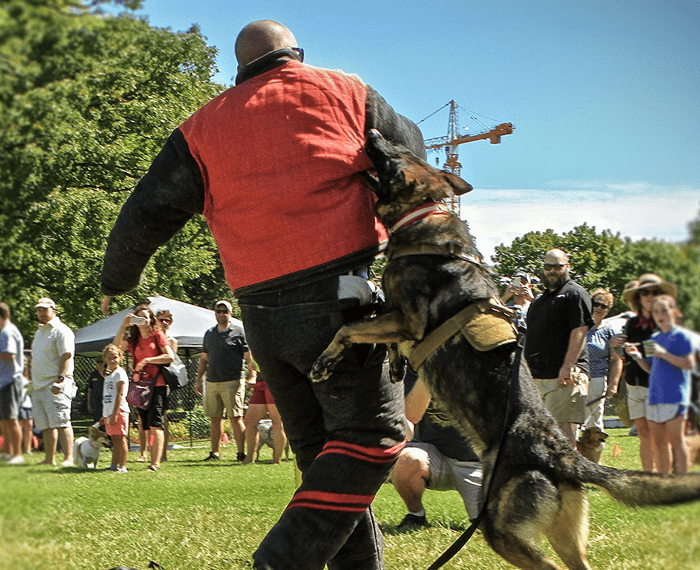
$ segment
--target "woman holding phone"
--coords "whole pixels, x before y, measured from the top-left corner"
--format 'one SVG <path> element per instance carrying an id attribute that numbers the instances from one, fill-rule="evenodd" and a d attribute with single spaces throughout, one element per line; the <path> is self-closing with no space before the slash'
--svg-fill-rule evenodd
<path id="1" fill-rule="evenodd" d="M 643 470 L 652 472 L 656 470 L 650 429 L 647 417 L 647 407 L 649 396 L 649 374 L 630 353 L 629 347 L 633 345 L 641 349 L 641 357 L 647 357 L 641 343 L 650 339 L 651 335 L 658 330 L 652 316 L 652 308 L 656 297 L 662 294 L 676 295 L 676 286 L 652 272 L 639 277 L 637 286 L 625 290 L 622 295 L 623 300 L 636 311 L 636 315 L 628 320 L 622 335 L 617 336 L 611 346 L 625 346 L 625 359 L 624 376 L 626 384 L 630 417 L 634 422 L 640 441 L 640 456 Z"/>
<path id="2" fill-rule="evenodd" d="M 114 340 L 115 344 L 132 355 L 134 373 L 144 377 L 155 379 L 152 399 L 147 409 L 138 408 L 139 417 L 144 430 L 148 433 L 150 442 L 150 455 L 151 463 L 148 470 L 159 471 L 164 443 L 164 417 L 167 406 L 167 385 L 161 371 L 161 366 L 172 363 L 174 355 L 163 331 L 157 328 L 155 316 L 146 304 L 140 304 L 135 307 L 134 311 L 126 316 Z"/>

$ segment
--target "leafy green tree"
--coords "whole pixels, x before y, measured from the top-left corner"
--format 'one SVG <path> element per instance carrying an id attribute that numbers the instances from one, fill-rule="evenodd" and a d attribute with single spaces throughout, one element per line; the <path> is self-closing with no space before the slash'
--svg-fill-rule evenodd
<path id="1" fill-rule="evenodd" d="M 208 47 L 196 27 L 182 33 L 154 28 L 130 15 L 106 16 L 89 11 L 103 1 L 85 4 L 69 0 L 11 0 L 0 5 L 0 172 L 0 221 L 4 230 L 0 243 L 0 289 L 25 335 L 33 333 L 33 304 L 39 295 L 51 295 L 63 311 L 63 320 L 77 328 L 99 317 L 98 276 L 108 233 L 129 192 L 144 173 L 171 131 L 196 109 L 223 90 L 214 81 L 216 48 Z M 117 306 L 127 306 L 134 298 L 157 293 L 197 302 L 196 294 L 202 294 L 206 303 L 227 293 L 216 248 L 204 219 L 198 215 L 154 257 L 144 274 L 141 286 L 130 297 L 118 299 Z M 121 5 L 134 8 L 138 2 L 122 0 Z"/>

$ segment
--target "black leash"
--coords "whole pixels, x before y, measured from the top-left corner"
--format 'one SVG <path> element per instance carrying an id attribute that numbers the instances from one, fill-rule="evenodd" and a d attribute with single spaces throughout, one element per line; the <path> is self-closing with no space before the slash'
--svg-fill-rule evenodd
<path id="1" fill-rule="evenodd" d="M 516 350 L 513 367 L 507 394 L 505 416 L 497 454 L 486 490 L 483 496 L 483 502 L 478 516 L 473 520 L 471 524 L 464 532 L 436 561 L 431 564 L 427 570 L 437 570 L 454 557 L 457 553 L 473 535 L 479 526 L 485 513 L 488 500 L 491 489 L 500 458 L 503 446 L 509 425 L 509 421 L 512 405 L 512 386 L 518 381 L 521 360 L 525 337 L 524 333 L 521 329 L 518 336 Z"/>

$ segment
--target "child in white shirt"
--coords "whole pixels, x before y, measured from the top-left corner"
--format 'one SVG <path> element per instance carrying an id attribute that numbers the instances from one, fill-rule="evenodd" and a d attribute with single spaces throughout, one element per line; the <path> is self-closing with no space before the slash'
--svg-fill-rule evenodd
<path id="1" fill-rule="evenodd" d="M 127 372 L 120 366 L 123 355 L 123 351 L 114 344 L 108 344 L 103 351 L 103 354 L 108 375 L 104 379 L 102 416 L 106 427 L 106 433 L 111 437 L 113 444 L 111 467 L 104 469 L 121 473 L 127 473 L 126 463 L 128 454 L 128 444 L 127 439 L 129 424 L 129 408 L 126 398 L 128 379 Z"/>

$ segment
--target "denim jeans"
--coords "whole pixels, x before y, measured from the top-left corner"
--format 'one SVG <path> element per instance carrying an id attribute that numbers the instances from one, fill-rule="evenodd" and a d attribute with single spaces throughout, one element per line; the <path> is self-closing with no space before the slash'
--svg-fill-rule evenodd
<path id="1" fill-rule="evenodd" d="M 371 508 L 371 501 L 390 471 L 404 443 L 403 384 L 391 384 L 384 359 L 385 347 L 358 346 L 347 349 L 343 359 L 327 381 L 312 383 L 306 376 L 317 357 L 322 353 L 358 302 L 353 299 L 337 299 L 338 277 L 285 291 L 248 296 L 239 299 L 248 344 L 281 414 L 289 440 L 303 474 L 303 482 L 285 511 L 253 555 L 256 568 L 279 570 L 322 570 L 327 563 L 331 570 L 376 570 L 384 567 L 382 559 L 383 540 Z"/>

